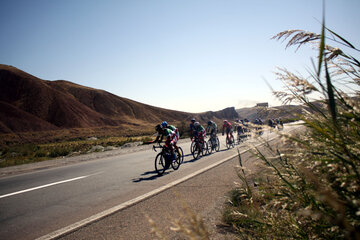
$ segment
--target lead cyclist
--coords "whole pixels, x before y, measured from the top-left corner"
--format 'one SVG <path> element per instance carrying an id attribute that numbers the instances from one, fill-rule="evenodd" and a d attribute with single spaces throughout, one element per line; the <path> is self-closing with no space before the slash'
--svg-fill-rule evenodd
<path id="1" fill-rule="evenodd" d="M 178 156 L 181 157 L 181 152 L 178 147 L 177 144 L 178 141 L 180 137 L 180 134 L 178 128 L 177 129 L 174 125 L 170 125 L 165 121 L 164 120 L 161 124 L 161 125 L 164 129 L 166 129 L 164 128 L 169 129 L 175 133 L 175 134 L 171 140 L 171 143 L 175 148 L 178 153 Z"/>

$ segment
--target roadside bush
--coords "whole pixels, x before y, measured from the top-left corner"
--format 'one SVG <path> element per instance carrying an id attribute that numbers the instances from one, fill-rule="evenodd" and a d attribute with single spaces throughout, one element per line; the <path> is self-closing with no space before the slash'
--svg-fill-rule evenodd
<path id="1" fill-rule="evenodd" d="M 43 151 L 38 151 L 35 153 L 35 157 L 38 158 L 42 158 L 47 156 L 47 152 Z"/>
<path id="2" fill-rule="evenodd" d="M 62 147 L 58 147 L 60 148 L 56 148 L 54 149 L 50 152 L 49 157 L 53 158 L 61 156 L 66 156 L 71 152 L 67 149 Z"/>
<path id="3" fill-rule="evenodd" d="M 239 173 L 240 178 L 244 182 L 244 186 L 237 191 L 243 193 L 240 206 L 233 205 L 227 209 L 226 215 L 229 224 L 233 225 L 241 237 L 253 239 L 360 239 L 360 106 L 359 108 L 360 63 L 357 59 L 339 48 L 327 45 L 324 41 L 331 41 L 335 44 L 345 46 L 349 51 L 360 52 L 357 48 L 338 34 L 327 28 L 324 23 L 321 34 L 310 33 L 300 30 L 291 30 L 282 32 L 276 35 L 274 39 L 290 39 L 286 47 L 295 46 L 300 47 L 307 43 L 319 42 L 319 58 L 310 79 L 291 72 L 285 69 L 280 69 L 276 76 L 284 83 L 285 91 L 274 91 L 274 95 L 278 97 L 285 104 L 295 102 L 304 106 L 304 111 L 300 118 L 306 128 L 305 132 L 298 135 L 282 134 L 285 146 L 281 150 L 272 148 L 268 145 L 269 152 L 265 154 L 254 146 L 254 154 L 261 159 L 265 169 L 270 170 L 263 176 L 263 180 L 256 188 L 248 183 L 245 170 Z M 262 204 L 253 204 L 264 200 Z M 311 108 L 311 113 L 305 110 Z"/>

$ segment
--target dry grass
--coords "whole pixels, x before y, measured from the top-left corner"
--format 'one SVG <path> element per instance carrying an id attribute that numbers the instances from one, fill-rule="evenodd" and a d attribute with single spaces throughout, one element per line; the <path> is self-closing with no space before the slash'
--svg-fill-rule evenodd
<path id="1" fill-rule="evenodd" d="M 360 129 L 359 78 L 360 64 L 358 60 L 340 49 L 325 44 L 325 40 L 329 40 L 347 47 L 354 51 L 359 51 L 350 43 L 337 34 L 323 26 L 322 33 L 318 34 L 311 33 L 300 30 L 286 31 L 277 34 L 274 39 L 290 39 L 286 47 L 295 46 L 299 47 L 315 41 L 319 44 L 319 61 L 310 79 L 290 72 L 282 68 L 276 76 L 284 83 L 285 89 L 273 93 L 285 103 L 297 102 L 304 106 L 304 113 L 300 116 L 307 130 L 304 135 L 282 135 L 285 147 L 281 149 L 274 149 L 268 145 L 267 153 L 254 147 L 253 153 L 262 161 L 264 170 L 256 187 L 248 184 L 248 173 L 243 170 L 239 171 L 239 176 L 243 184 L 230 193 L 230 206 L 224 214 L 224 219 L 228 224 L 232 224 L 242 239 L 360 239 Z M 326 31 L 331 37 L 325 36 Z M 315 105 L 313 99 L 318 100 Z M 310 109 L 311 113 L 305 110 Z"/>
<path id="2" fill-rule="evenodd" d="M 201 217 L 193 211 L 191 209 L 181 197 L 177 193 L 177 197 L 179 206 L 183 206 L 176 212 L 172 213 L 172 227 L 170 227 L 170 230 L 179 234 L 178 236 L 182 239 L 197 240 L 209 240 L 209 233 Z M 149 216 L 146 216 L 151 226 L 151 232 L 156 235 L 158 239 L 167 240 L 168 238 L 161 229 L 161 228 L 157 226 L 156 222 L 152 220 Z"/>
<path id="3" fill-rule="evenodd" d="M 38 144 L 32 143 L 20 144 L 2 147 L 0 150 L 0 167 L 5 167 L 29 163 L 47 160 L 58 157 L 72 155 L 84 154 L 90 151 L 104 151 L 108 147 L 119 147 L 130 142 L 148 142 L 152 138 L 149 136 L 140 136 L 138 137 L 104 137 L 98 138 L 94 137 L 88 138 L 80 138 L 72 140 Z"/>

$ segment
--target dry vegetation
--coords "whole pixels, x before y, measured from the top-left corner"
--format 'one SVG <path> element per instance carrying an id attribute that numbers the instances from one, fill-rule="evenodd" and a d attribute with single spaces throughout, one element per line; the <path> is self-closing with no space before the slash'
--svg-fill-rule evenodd
<path id="1" fill-rule="evenodd" d="M 224 220 L 233 226 L 241 239 L 360 239 L 360 121 L 359 94 L 360 64 L 358 60 L 339 49 L 325 44 L 325 39 L 347 47 L 350 51 L 359 52 L 354 46 L 337 34 L 323 26 L 321 34 L 309 33 L 301 30 L 281 32 L 273 38 L 279 39 L 290 38 L 288 46 L 300 46 L 315 41 L 319 42 L 319 60 L 310 80 L 281 68 L 277 74 L 278 78 L 284 82 L 285 90 L 273 93 L 286 104 L 295 101 L 308 107 L 312 112 L 305 111 L 301 116 L 307 130 L 305 134 L 297 135 L 282 135 L 286 147 L 279 149 L 273 149 L 269 145 L 266 154 L 255 147 L 253 152 L 262 161 L 264 171 L 256 187 L 247 183 L 249 174 L 246 170 L 239 171 L 239 175 L 244 184 L 240 187 L 233 190 L 230 195 L 231 203 L 224 214 Z M 323 109 L 313 104 L 314 96 L 328 108 Z"/>

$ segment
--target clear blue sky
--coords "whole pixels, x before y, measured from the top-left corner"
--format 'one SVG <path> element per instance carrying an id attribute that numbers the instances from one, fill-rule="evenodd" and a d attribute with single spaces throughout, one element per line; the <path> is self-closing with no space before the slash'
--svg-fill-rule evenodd
<path id="1" fill-rule="evenodd" d="M 305 46 L 296 52 L 294 48 L 285 49 L 285 43 L 269 39 L 283 30 L 301 29 L 320 33 L 322 14 L 322 0 L 236 0 L 176 0 L 130 0 L 126 1 L 90 0 L 1 0 L 0 5 L 0 63 L 14 66 L 45 80 L 57 80 L 62 79 L 83 85 L 108 91 L 116 95 L 159 107 L 190 112 L 214 111 L 233 106 L 237 108 L 248 106 L 254 106 L 256 102 L 268 102 L 272 105 L 280 105 L 274 99 L 264 79 L 268 81 L 274 89 L 278 89 L 282 86 L 273 73 L 277 67 L 285 67 L 290 70 L 302 72 L 311 66 L 310 58 L 316 56 L 316 52 Z M 359 47 L 360 31 L 360 0 L 326 0 L 326 25 Z"/>

